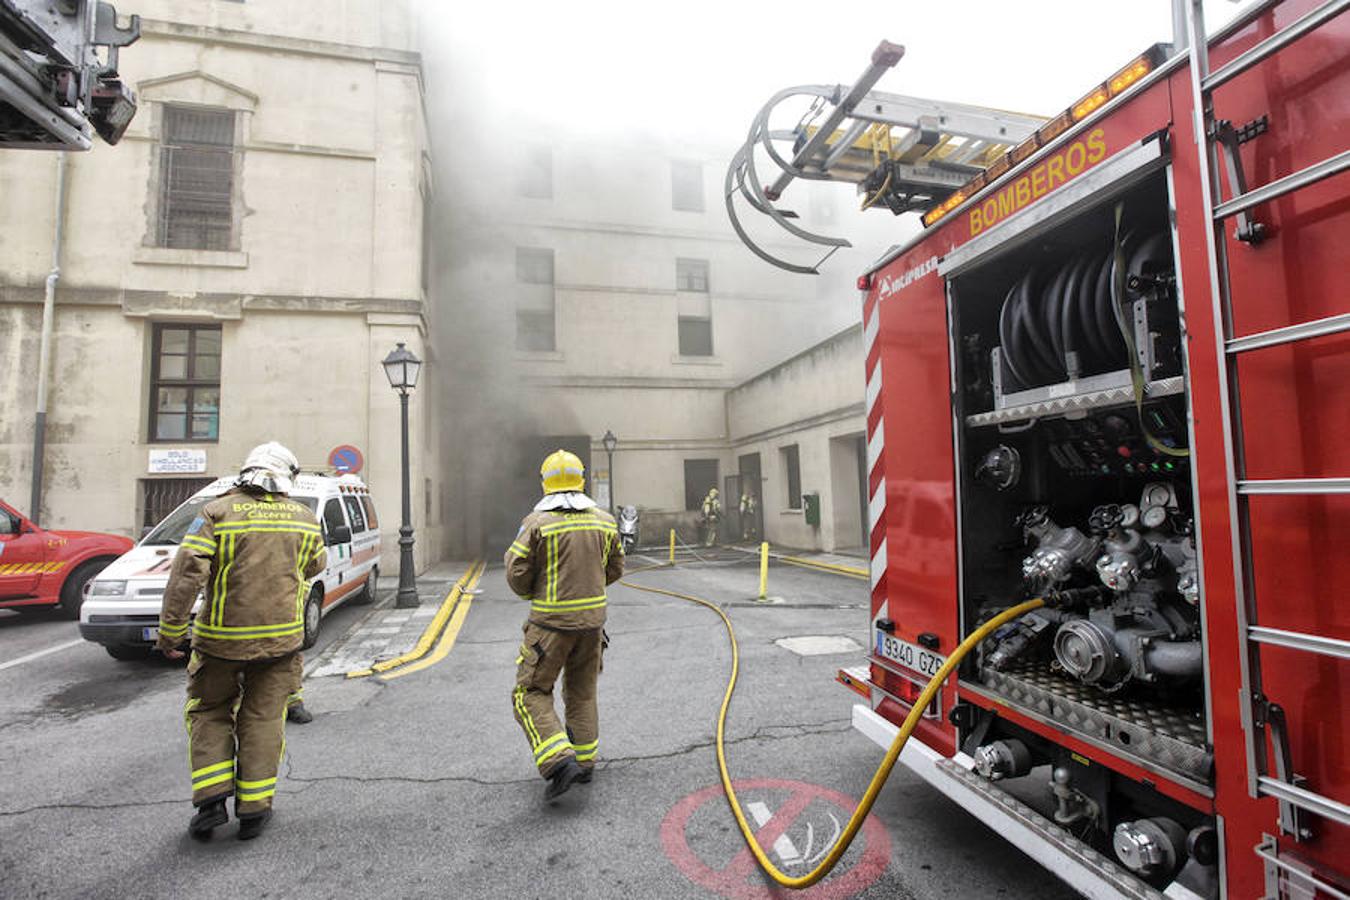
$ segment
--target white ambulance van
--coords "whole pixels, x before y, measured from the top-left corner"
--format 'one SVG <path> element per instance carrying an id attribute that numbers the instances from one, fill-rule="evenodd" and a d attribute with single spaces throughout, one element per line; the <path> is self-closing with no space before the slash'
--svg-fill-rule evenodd
<path id="1" fill-rule="evenodd" d="M 216 479 L 177 508 L 130 550 L 107 567 L 90 584 L 81 612 L 79 627 L 83 638 L 103 645 L 112 658 L 123 660 L 144 658 L 156 640 L 162 600 L 172 562 L 184 533 L 203 505 L 229 490 L 236 483 L 233 476 Z M 290 498 L 311 508 L 322 525 L 327 554 L 327 569 L 311 583 L 304 615 L 304 648 L 311 648 L 317 640 L 324 614 L 344 602 L 368 603 L 375 598 L 381 542 L 378 516 L 367 485 L 356 475 L 335 476 L 303 474 L 295 479 Z"/>

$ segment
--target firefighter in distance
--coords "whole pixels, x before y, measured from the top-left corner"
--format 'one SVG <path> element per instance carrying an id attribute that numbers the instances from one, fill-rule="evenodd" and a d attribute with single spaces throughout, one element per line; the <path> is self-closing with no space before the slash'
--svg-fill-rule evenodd
<path id="1" fill-rule="evenodd" d="M 205 505 L 189 527 L 173 563 L 160 619 L 158 649 L 171 659 L 183 658 L 179 646 L 191 635 L 185 717 L 195 812 L 188 827 L 192 837 L 205 840 L 228 819 L 226 800 L 233 794 L 241 841 L 258 836 L 270 818 L 284 738 L 288 698 L 300 689 L 302 674 L 303 607 L 308 580 L 322 572 L 327 562 L 320 525 L 308 507 L 287 498 L 299 469 L 295 455 L 273 441 L 256 447 L 245 460 L 234 488 Z M 198 594 L 204 599 L 194 622 L 189 619 Z"/>
<path id="2" fill-rule="evenodd" d="M 560 449 L 547 457 L 540 470 L 544 496 L 523 520 L 516 539 L 505 554 L 508 587 L 531 604 L 519 653 L 513 700 L 514 716 L 526 735 L 537 769 L 546 780 L 545 799 L 550 801 L 568 790 L 574 782 L 591 782 L 600 744 L 596 687 L 606 644 L 606 587 L 623 576 L 624 556 L 614 519 L 584 493 L 584 468 L 578 456 Z M 561 674 L 566 723 L 559 719 L 553 704 L 553 688 Z"/>
<path id="3" fill-rule="evenodd" d="M 701 522 L 704 534 L 703 543 L 705 547 L 712 547 L 715 543 L 717 538 L 718 524 L 722 515 L 722 506 L 718 489 L 714 486 L 709 491 L 702 503 L 701 514 Z"/>

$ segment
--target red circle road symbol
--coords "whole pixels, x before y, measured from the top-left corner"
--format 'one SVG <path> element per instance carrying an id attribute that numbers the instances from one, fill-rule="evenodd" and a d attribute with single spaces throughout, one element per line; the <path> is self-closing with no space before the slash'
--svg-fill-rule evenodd
<path id="1" fill-rule="evenodd" d="M 775 779 L 751 779 L 733 782 L 748 819 L 758 827 L 756 838 L 777 866 L 789 876 L 802 876 L 820 862 L 856 806 L 856 801 L 842 794 L 813 784 Z M 770 889 L 768 880 L 757 875 L 759 866 L 736 828 L 714 842 L 721 846 L 734 839 L 736 850 L 727 862 L 710 866 L 691 844 L 691 837 L 702 847 L 710 844 L 697 833 L 713 829 L 718 836 L 725 833 L 699 814 L 710 802 L 725 809 L 726 799 L 721 784 L 705 788 L 679 801 L 667 814 L 661 825 L 661 840 L 666 855 L 691 881 L 732 900 L 757 900 L 782 896 Z M 834 873 L 824 881 L 793 896 L 822 900 L 841 900 L 859 893 L 881 878 L 890 860 L 890 839 L 885 827 L 870 814 L 848 854 Z M 710 856 L 717 852 L 708 846 Z"/>

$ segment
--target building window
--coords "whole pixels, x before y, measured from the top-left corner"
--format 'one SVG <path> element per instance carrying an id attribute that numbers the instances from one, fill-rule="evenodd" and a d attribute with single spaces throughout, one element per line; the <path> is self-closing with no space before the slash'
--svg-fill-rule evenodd
<path id="1" fill-rule="evenodd" d="M 676 258 L 676 278 L 678 291 L 709 293 L 709 273 L 710 269 L 708 259 Z"/>
<path id="2" fill-rule="evenodd" d="M 142 529 L 147 530 L 155 527 L 175 509 L 214 480 L 210 478 L 158 478 L 141 480 Z"/>
<path id="3" fill-rule="evenodd" d="M 213 441 L 218 440 L 221 355 L 221 329 L 219 325 L 156 324 L 153 331 L 149 434 L 150 441 Z"/>
<path id="4" fill-rule="evenodd" d="M 679 355 L 709 357 L 713 355 L 712 328 L 711 318 L 680 316 L 678 320 Z"/>
<path id="5" fill-rule="evenodd" d="M 711 308 L 709 293 L 709 262 L 703 259 L 677 258 L 676 263 L 678 333 L 678 351 L 680 356 L 708 357 L 713 355 Z"/>
<path id="6" fill-rule="evenodd" d="M 705 209 L 703 183 L 703 167 L 700 162 L 676 160 L 672 162 L 672 202 L 674 210 L 681 211 L 703 212 Z"/>
<path id="7" fill-rule="evenodd" d="M 556 348 L 555 298 L 554 291 L 554 253 L 552 249 L 532 248 L 517 248 L 516 264 L 517 282 L 516 309 L 516 346 L 518 350 L 532 352 L 553 352 Z"/>
<path id="8" fill-rule="evenodd" d="M 158 209 L 158 245 L 168 248 L 222 251 L 231 249 L 233 242 L 233 207 L 235 115 L 233 111 L 167 106 L 163 110 Z"/>
<path id="9" fill-rule="evenodd" d="M 524 198 L 549 200 L 553 198 L 553 167 L 552 148 L 544 145 L 535 145 L 526 149 L 524 162 L 520 175 L 520 193 Z"/>
<path id="10" fill-rule="evenodd" d="M 710 489 L 717 486 L 719 475 L 719 463 L 717 459 L 686 459 L 684 463 L 685 493 L 686 510 L 701 511 L 703 502 Z"/>
<path id="11" fill-rule="evenodd" d="M 798 445 L 793 444 L 780 449 L 785 472 L 787 493 L 786 504 L 786 509 L 797 510 L 802 509 L 802 496 Z"/>

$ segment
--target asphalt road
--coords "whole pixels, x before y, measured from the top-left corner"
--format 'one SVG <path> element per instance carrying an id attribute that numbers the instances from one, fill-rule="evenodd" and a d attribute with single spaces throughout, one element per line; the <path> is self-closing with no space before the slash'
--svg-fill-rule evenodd
<path id="1" fill-rule="evenodd" d="M 775 897 L 749 862 L 718 785 L 711 737 L 730 659 L 723 628 L 712 611 L 619 585 L 611 589 L 610 637 L 600 689 L 602 762 L 592 785 L 575 787 L 556 806 L 545 805 L 527 746 L 511 715 L 510 693 L 524 607 L 506 591 L 499 567 L 482 580 L 452 654 L 434 667 L 394 681 L 311 679 L 305 687 L 314 723 L 290 730 L 273 825 L 260 840 L 240 844 L 231 823 L 206 845 L 190 841 L 181 664 L 115 662 L 94 644 L 67 647 L 0 670 L 0 893 L 7 897 L 548 897 Z M 857 663 L 862 650 L 802 657 L 774 642 L 783 637 L 836 636 L 866 640 L 866 582 L 776 565 L 769 584 L 775 605 L 753 603 L 757 577 L 753 561 L 695 563 L 631 576 L 635 582 L 698 594 L 727 605 L 741 641 L 742 676 L 727 732 L 730 764 L 749 814 L 762 822 L 776 861 L 798 875 L 820 854 L 875 770 L 882 751 L 849 727 L 853 694 L 832 681 L 837 667 Z M 1076 896 L 1065 885 L 922 782 L 897 767 L 860 839 L 833 876 L 802 897 L 1055 898 Z M 79 636 L 68 620 L 0 617 L 0 666 Z M 336 611 L 325 621 L 325 642 L 365 616 L 360 608 Z"/>

